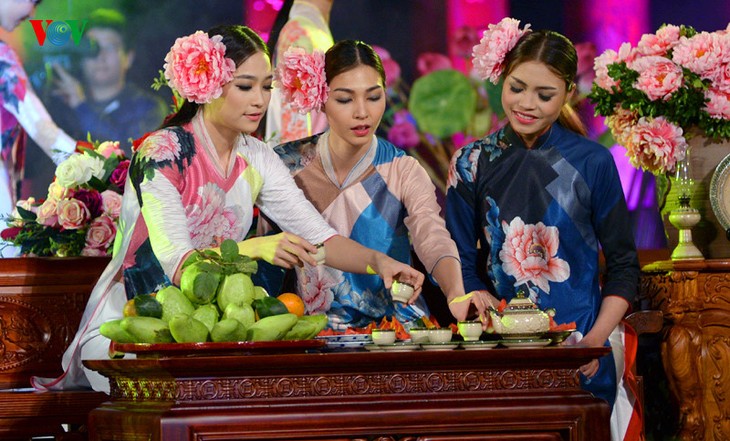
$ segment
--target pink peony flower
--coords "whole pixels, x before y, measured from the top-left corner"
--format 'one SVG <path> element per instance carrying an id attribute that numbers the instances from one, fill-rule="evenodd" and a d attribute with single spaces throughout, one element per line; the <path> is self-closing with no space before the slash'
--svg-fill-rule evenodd
<path id="1" fill-rule="evenodd" d="M 716 90 L 721 91 L 725 93 L 730 93 L 730 50 L 728 50 L 726 56 L 728 60 L 719 65 L 714 71 L 711 80 L 713 86 Z M 728 36 L 727 40 L 730 41 L 730 36 Z"/>
<path id="2" fill-rule="evenodd" d="M 122 202 L 122 195 L 114 191 L 110 190 L 107 190 L 101 193 L 102 201 L 103 212 L 114 219 L 118 219 L 120 215 Z"/>
<path id="3" fill-rule="evenodd" d="M 338 285 L 344 280 L 341 275 L 334 270 L 329 268 L 305 264 L 304 268 L 297 272 L 298 279 L 304 281 L 300 284 L 301 296 L 308 314 L 312 314 L 323 313 L 329 310 L 334 299 L 333 288 Z"/>
<path id="4" fill-rule="evenodd" d="M 428 52 L 420 54 L 417 60 L 417 69 L 420 75 L 425 75 L 434 71 L 448 69 L 452 69 L 452 64 L 450 59 L 444 55 L 438 53 Z"/>
<path id="5" fill-rule="evenodd" d="M 37 215 L 37 222 L 42 225 L 53 227 L 57 226 L 58 224 L 57 206 L 58 200 L 53 198 L 49 198 L 39 207 Z"/>
<path id="6" fill-rule="evenodd" d="M 618 83 L 608 75 L 608 65 L 615 63 L 622 62 L 630 63 L 636 56 L 629 43 L 623 43 L 620 47 L 619 52 L 609 49 L 605 51 L 594 60 L 594 68 L 596 76 L 595 81 L 596 84 L 603 89 L 611 91 L 613 87 L 621 88 Z"/>
<path id="7" fill-rule="evenodd" d="M 672 58 L 674 62 L 688 69 L 703 78 L 708 79 L 713 77 L 717 68 L 723 60 L 722 45 L 719 35 L 705 32 L 701 32 L 690 38 L 682 37 L 673 50 Z"/>
<path id="8" fill-rule="evenodd" d="M 520 217 L 516 217 L 508 224 L 503 220 L 502 227 L 506 237 L 499 255 L 505 273 L 515 278 L 514 286 L 518 286 L 528 283 L 532 283 L 546 293 L 550 292 L 549 282 L 564 282 L 570 275 L 570 267 L 566 261 L 557 257 L 559 245 L 559 232 L 557 228 L 546 226 L 541 222 L 534 224 L 525 224 Z"/>
<path id="9" fill-rule="evenodd" d="M 172 161 L 180 157 L 180 148 L 179 140 L 175 132 L 168 130 L 160 130 L 148 136 L 139 148 L 138 154 L 142 157 L 158 162 L 168 161 Z"/>
<path id="10" fill-rule="evenodd" d="M 386 87 L 391 87 L 399 81 L 401 76 L 401 69 L 399 65 L 395 60 L 389 58 L 381 61 L 383 66 L 386 78 Z"/>
<path id="11" fill-rule="evenodd" d="M 472 50 L 475 45 L 479 44 L 479 36 L 477 30 L 471 26 L 465 25 L 456 29 L 453 35 L 450 43 L 451 51 L 454 55 L 461 58 L 468 59 L 472 54 Z"/>
<path id="12" fill-rule="evenodd" d="M 474 69 L 482 79 L 489 79 L 493 84 L 497 84 L 504 68 L 504 60 L 507 54 L 513 49 L 517 42 L 529 29 L 530 25 L 528 23 L 521 31 L 519 28 L 520 21 L 512 18 L 506 17 L 497 24 L 490 24 L 487 30 L 485 30 L 479 44 L 475 45 L 472 51 Z"/>
<path id="13" fill-rule="evenodd" d="M 236 67 L 234 61 L 225 57 L 226 48 L 222 41 L 222 36 L 216 35 L 211 38 L 200 30 L 191 35 L 177 39 L 165 58 L 164 74 L 170 86 L 176 90 L 183 98 L 200 104 L 208 103 L 222 95 L 222 86 L 232 80 Z"/>
<path id="14" fill-rule="evenodd" d="M 719 119 L 730 119 L 730 93 L 713 88 L 708 88 L 705 92 L 705 97 L 708 101 L 705 105 L 705 109 L 712 118 Z"/>
<path id="15" fill-rule="evenodd" d="M 58 202 L 57 207 L 58 221 L 63 229 L 79 229 L 85 225 L 89 218 L 89 211 L 83 203 L 75 199 L 64 199 Z"/>
<path id="16" fill-rule="evenodd" d="M 284 99 L 294 109 L 300 113 L 305 114 L 319 108 L 326 102 L 329 90 L 324 73 L 324 54 L 318 50 L 309 55 L 303 48 L 293 47 L 285 52 L 282 63 L 277 67 L 277 80 L 281 86 Z"/>
<path id="17" fill-rule="evenodd" d="M 116 234 L 116 225 L 110 216 L 102 215 L 92 221 L 86 235 L 86 248 L 105 250 L 112 244 Z"/>
<path id="18" fill-rule="evenodd" d="M 654 173 L 670 172 L 674 170 L 677 161 L 684 159 L 687 146 L 682 129 L 669 122 L 663 116 L 652 119 L 643 117 L 632 127 L 630 139 L 625 146 L 632 165 Z"/>
<path id="19" fill-rule="evenodd" d="M 613 136 L 617 143 L 624 145 L 629 142 L 631 135 L 631 128 L 635 125 L 639 118 L 637 113 L 627 109 L 623 109 L 621 106 L 617 106 L 614 114 L 606 118 L 606 124 L 610 129 Z"/>
<path id="20" fill-rule="evenodd" d="M 121 190 L 123 190 L 128 172 L 128 169 L 130 165 L 130 160 L 123 160 L 118 164 L 116 168 L 112 173 L 109 179 L 110 183 L 116 186 Z"/>
<path id="21" fill-rule="evenodd" d="M 244 218 L 243 214 L 238 206 L 226 207 L 226 201 L 225 192 L 213 183 L 209 183 L 197 190 L 200 197 L 200 202 L 186 207 L 186 213 L 188 228 L 191 233 L 191 239 L 195 248 L 206 248 L 219 245 L 226 238 L 237 240 L 243 240 L 245 233 L 241 224 L 238 220 Z"/>
<path id="22" fill-rule="evenodd" d="M 388 133 L 388 140 L 397 146 L 404 149 L 409 149 L 417 146 L 420 142 L 420 138 L 416 128 L 411 122 L 400 122 L 392 126 Z"/>
<path id="23" fill-rule="evenodd" d="M 661 56 L 648 56 L 646 57 L 639 57 L 629 64 L 629 68 L 635 70 L 639 73 L 639 77 L 634 85 L 635 88 L 644 92 L 648 96 L 650 100 L 662 100 L 666 101 L 670 99 L 673 93 L 683 86 L 683 72 L 681 68 L 669 59 Z"/>
<path id="24" fill-rule="evenodd" d="M 680 35 L 680 27 L 673 25 L 666 25 L 661 28 L 654 34 L 644 34 L 638 44 L 636 49 L 639 55 L 646 56 L 665 56 L 669 50 L 673 48 L 679 41 Z"/>

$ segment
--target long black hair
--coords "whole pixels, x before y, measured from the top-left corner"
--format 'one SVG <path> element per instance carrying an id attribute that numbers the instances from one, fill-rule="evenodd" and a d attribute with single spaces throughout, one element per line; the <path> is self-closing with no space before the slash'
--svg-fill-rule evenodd
<path id="1" fill-rule="evenodd" d="M 259 35 L 248 27 L 241 25 L 222 25 L 211 28 L 207 33 L 211 37 L 217 35 L 222 35 L 222 42 L 226 48 L 225 57 L 232 59 L 237 67 L 243 63 L 249 58 L 256 53 L 261 52 L 269 56 L 269 51 L 266 45 Z M 186 99 L 180 109 L 163 123 L 161 128 L 183 125 L 191 121 L 197 112 L 200 106 L 199 104 Z"/>
<path id="2" fill-rule="evenodd" d="M 574 82 L 577 71 L 577 54 L 573 43 L 566 37 L 556 32 L 548 30 L 529 32 L 522 36 L 515 46 L 505 57 L 505 66 L 503 77 L 507 77 L 515 67 L 525 62 L 536 61 L 544 64 L 554 73 L 566 82 L 566 91 L 571 91 L 576 87 Z M 581 135 L 586 135 L 586 128 L 575 111 L 567 101 L 561 110 L 558 120 L 565 127 Z"/>

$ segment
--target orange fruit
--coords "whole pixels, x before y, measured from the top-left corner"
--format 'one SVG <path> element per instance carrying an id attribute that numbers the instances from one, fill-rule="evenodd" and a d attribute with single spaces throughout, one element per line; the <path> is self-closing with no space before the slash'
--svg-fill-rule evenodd
<path id="1" fill-rule="evenodd" d="M 291 293 L 283 293 L 277 297 L 286 307 L 289 312 L 298 316 L 299 317 L 303 316 L 305 312 L 305 306 L 303 300 L 297 294 Z"/>

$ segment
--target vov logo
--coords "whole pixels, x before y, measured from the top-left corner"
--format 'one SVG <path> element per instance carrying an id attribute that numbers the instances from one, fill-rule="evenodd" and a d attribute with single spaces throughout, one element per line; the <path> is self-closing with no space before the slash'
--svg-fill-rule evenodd
<path id="1" fill-rule="evenodd" d="M 63 21 L 57 20 L 47 20 L 32 19 L 28 20 L 31 24 L 39 45 L 43 47 L 47 40 L 54 46 L 65 46 L 71 39 L 75 45 L 78 46 L 87 24 L 89 20 L 79 20 L 71 19 Z"/>

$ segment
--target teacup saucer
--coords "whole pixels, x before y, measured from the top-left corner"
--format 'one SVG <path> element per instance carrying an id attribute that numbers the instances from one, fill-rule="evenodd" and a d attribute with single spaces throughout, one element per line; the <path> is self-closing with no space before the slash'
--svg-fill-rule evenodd
<path id="1" fill-rule="evenodd" d="M 451 350 L 457 348 L 460 344 L 457 342 L 445 342 L 443 343 L 421 343 L 420 346 L 425 350 L 440 351 Z"/>
<path id="2" fill-rule="evenodd" d="M 546 346 L 552 343 L 552 339 L 526 339 L 522 340 L 515 339 L 511 340 L 501 340 L 500 344 L 509 348 L 537 348 Z"/>
<path id="3" fill-rule="evenodd" d="M 364 346 L 365 349 L 371 351 L 411 351 L 419 349 L 419 345 L 408 342 L 396 342 L 396 343 L 384 345 L 368 344 Z"/>
<path id="4" fill-rule="evenodd" d="M 500 343 L 497 341 L 465 341 L 460 343 L 460 345 L 463 349 L 468 350 L 491 349 L 497 346 Z"/>

